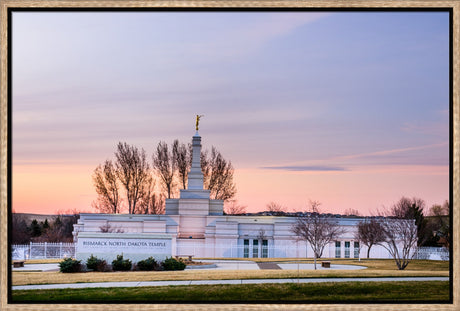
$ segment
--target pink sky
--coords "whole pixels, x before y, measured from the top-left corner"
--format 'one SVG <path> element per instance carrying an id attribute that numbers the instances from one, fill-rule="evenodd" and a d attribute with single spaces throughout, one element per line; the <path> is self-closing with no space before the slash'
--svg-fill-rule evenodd
<path id="1" fill-rule="evenodd" d="M 360 171 L 346 172 L 283 172 L 264 170 L 243 169 L 235 171 L 235 180 L 238 190 L 236 198 L 240 204 L 246 205 L 248 212 L 262 211 L 271 200 L 287 207 L 289 212 L 305 210 L 309 199 L 321 201 L 323 212 L 341 213 L 350 208 L 358 210 L 364 215 L 372 214 L 384 206 L 388 207 L 403 196 L 424 198 L 428 207 L 434 204 L 442 204 L 448 197 L 442 195 L 449 182 L 446 167 L 434 166 L 395 166 L 382 168 L 364 168 Z M 22 212 L 48 214 L 67 210 L 92 211 L 91 202 L 97 197 L 90 178 L 94 168 L 89 166 L 58 166 L 48 165 L 42 166 L 17 168 L 14 173 L 13 192 L 13 207 L 16 212 Z"/>

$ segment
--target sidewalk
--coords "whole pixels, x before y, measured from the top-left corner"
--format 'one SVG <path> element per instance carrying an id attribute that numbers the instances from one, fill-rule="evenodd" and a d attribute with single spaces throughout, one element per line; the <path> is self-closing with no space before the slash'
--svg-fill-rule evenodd
<path id="1" fill-rule="evenodd" d="M 238 260 L 198 260 L 204 263 L 209 263 L 209 265 L 201 266 L 190 266 L 185 269 L 199 269 L 203 270 L 207 269 L 216 270 L 258 270 L 262 268 L 290 270 L 314 270 L 314 264 L 308 263 L 258 263 L 250 261 Z M 58 262 L 53 264 L 25 264 L 24 267 L 16 268 L 12 268 L 12 271 L 41 271 L 45 272 L 50 271 L 59 271 L 59 266 Z M 333 264 L 328 268 L 321 267 L 321 263 L 319 261 L 317 265 L 317 270 L 348 270 L 367 269 L 363 266 L 353 265 Z M 270 265 L 267 268 L 266 265 Z"/>
<path id="2" fill-rule="evenodd" d="M 46 264 L 25 264 L 24 267 L 16 267 L 18 268 L 13 267 L 11 271 L 38 272 L 39 272 L 59 271 L 59 264 L 57 263 L 50 263 Z"/>
<path id="3" fill-rule="evenodd" d="M 142 282 L 114 282 L 92 283 L 55 284 L 37 285 L 12 286 L 12 290 L 24 290 L 45 289 L 88 288 L 128 287 L 162 286 L 179 286 L 202 285 L 231 284 L 252 284 L 275 283 L 309 283 L 332 282 L 353 282 L 402 281 L 449 281 L 449 277 L 385 277 L 383 278 L 318 278 L 296 279 L 249 279 L 227 280 L 207 280 L 185 281 L 164 281 Z"/>

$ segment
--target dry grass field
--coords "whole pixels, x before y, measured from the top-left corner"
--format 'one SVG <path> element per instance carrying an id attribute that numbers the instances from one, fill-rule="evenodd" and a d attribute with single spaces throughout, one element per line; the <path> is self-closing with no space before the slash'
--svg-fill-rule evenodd
<path id="1" fill-rule="evenodd" d="M 69 283 L 104 282 L 137 281 L 190 280 L 240 279 L 275 278 L 311 278 L 322 277 L 326 278 L 333 277 L 398 277 L 421 276 L 449 276 L 449 262 L 421 260 L 413 260 L 406 269 L 401 271 L 397 269 L 393 260 L 370 259 L 363 259 L 359 261 L 355 259 L 330 259 L 331 264 L 349 264 L 366 266 L 368 269 L 356 270 L 268 270 L 195 270 L 173 271 L 157 271 L 145 272 L 141 271 L 119 272 L 99 272 L 71 273 L 65 274 L 58 272 L 22 272 L 14 271 L 12 274 L 12 285 L 48 284 Z M 313 259 L 304 259 L 300 260 L 294 259 L 255 259 L 252 261 L 268 261 L 280 263 L 294 263 L 298 262 L 305 263 L 313 263 Z"/>

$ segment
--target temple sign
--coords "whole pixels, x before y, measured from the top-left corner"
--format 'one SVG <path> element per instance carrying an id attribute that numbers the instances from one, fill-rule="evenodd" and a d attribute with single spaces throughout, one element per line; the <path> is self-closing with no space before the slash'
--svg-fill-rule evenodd
<path id="1" fill-rule="evenodd" d="M 196 129 L 198 132 L 199 126 L 199 124 L 200 118 L 204 116 L 205 115 L 196 115 Z"/>

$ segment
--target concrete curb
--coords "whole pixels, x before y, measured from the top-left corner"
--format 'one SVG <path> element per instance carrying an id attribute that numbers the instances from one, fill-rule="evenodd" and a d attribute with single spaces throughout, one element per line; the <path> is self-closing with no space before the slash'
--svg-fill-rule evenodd
<path id="1" fill-rule="evenodd" d="M 192 266 L 188 266 L 185 268 L 186 270 L 193 269 L 204 269 L 213 268 L 217 268 L 217 265 L 215 264 L 211 264 L 207 265 L 200 265 Z"/>

